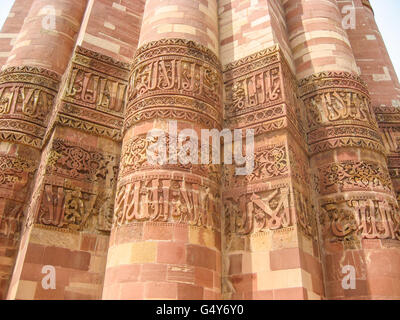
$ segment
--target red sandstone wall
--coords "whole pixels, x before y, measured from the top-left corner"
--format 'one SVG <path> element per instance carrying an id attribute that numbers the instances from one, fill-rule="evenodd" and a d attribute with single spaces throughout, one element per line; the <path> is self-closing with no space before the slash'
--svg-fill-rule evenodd
<path id="1" fill-rule="evenodd" d="M 108 0 L 91 0 L 88 4 L 85 18 L 82 24 L 81 33 L 78 40 L 78 44 L 88 49 L 96 51 L 105 54 L 121 61 L 130 62 L 137 47 L 140 31 L 145 0 L 137 0 L 133 1 L 125 0 L 120 1 Z"/>
<path id="2" fill-rule="evenodd" d="M 1 30 L 0 35 L 0 66 L 2 66 L 6 61 L 20 31 L 23 24 L 24 20 L 28 13 L 33 2 L 33 0 L 15 0 L 14 4 Z"/>
<path id="3" fill-rule="evenodd" d="M 51 126 L 42 128 L 33 148 L 20 140 L 0 141 L 1 159 L 35 160 L 22 178 L 37 172 L 32 193 L 29 185 L 8 185 L 0 187 L 0 232 L 18 224 L 15 208 L 26 203 L 24 230 L 18 250 L 19 228 L 9 237 L 0 239 L 0 298 L 19 299 L 247 299 L 309 299 L 398 298 L 400 290 L 400 255 L 395 235 L 360 233 L 354 232 L 355 240 L 344 239 L 334 227 L 344 227 L 334 214 L 352 211 L 355 203 L 360 204 L 362 213 L 375 211 L 362 197 L 367 195 L 376 208 L 384 204 L 387 214 L 396 213 L 394 193 L 400 194 L 399 137 L 398 121 L 399 84 L 370 9 L 364 1 L 356 0 L 358 27 L 354 30 L 342 30 L 340 8 L 350 1 L 318 0 L 177 0 L 173 1 L 151 0 L 87 0 L 57 0 L 57 30 L 41 30 L 42 7 L 55 2 L 48 0 L 17 0 L 0 35 L 0 63 L 8 67 L 26 65 L 46 68 L 65 76 L 54 104 Z M 131 161 L 141 145 L 140 141 L 151 128 L 167 128 L 169 119 L 178 120 L 178 128 L 202 129 L 211 127 L 252 128 L 256 130 L 256 154 L 258 169 L 247 183 L 229 176 L 228 167 L 223 178 L 176 167 L 151 167 Z M 174 85 L 189 74 L 177 74 L 172 90 L 148 90 L 144 95 L 135 91 L 140 79 L 146 83 L 146 68 L 157 59 L 172 68 L 172 60 L 188 64 L 201 74 L 204 67 L 214 76 L 207 85 L 214 85 L 215 101 L 208 94 L 184 91 Z M 322 110 L 320 88 L 312 89 L 316 82 L 333 101 L 340 94 L 368 98 L 363 85 L 354 75 L 360 72 L 367 82 L 379 124 L 385 136 L 384 144 L 389 151 L 389 170 L 372 109 L 356 100 L 342 101 L 344 109 L 360 108 L 361 112 L 341 114 L 341 118 L 332 121 Z M 107 174 L 115 174 L 111 182 L 103 183 L 84 172 L 77 179 L 76 170 L 87 171 L 87 163 L 71 159 L 53 144 L 56 138 L 73 150 L 112 158 Z M 56 217 L 48 216 L 61 191 L 65 197 L 80 188 L 74 199 L 92 213 L 90 226 L 72 222 L 59 225 L 66 208 Z M 204 199 L 195 204 L 197 211 L 213 218 L 184 221 L 172 216 L 181 194 Z M 101 208 L 88 200 L 104 201 L 101 191 L 105 184 L 112 195 L 104 202 L 115 202 L 115 220 L 110 237 L 107 228 L 98 228 Z M 347 165 L 354 168 L 352 178 L 357 180 L 364 165 L 376 169 L 377 174 L 368 174 L 366 185 L 337 180 L 329 185 L 330 171 Z M 356 290 L 344 290 L 341 285 L 343 264 L 355 265 L 357 277 Z M 42 289 L 42 267 L 46 265 L 56 266 L 57 290 Z M 153 208 L 144 196 L 157 193 L 157 206 L 164 209 L 164 221 L 150 218 Z M 271 226 L 269 218 L 277 203 L 283 206 L 276 214 L 290 219 L 288 225 Z M 128 64 L 122 62 L 133 62 L 135 68 L 126 102 Z M 240 221 L 244 217 L 255 224 L 245 232 Z M 122 157 L 118 187 L 116 176 L 119 153 Z M 15 84 L 4 75 L 2 85 L 7 88 Z M 249 204 L 258 209 L 258 221 L 251 214 Z M 110 97 L 122 92 L 119 103 L 113 104 Z M 347 135 L 350 128 L 371 136 L 367 139 L 359 133 Z M 300 93 L 294 80 L 313 76 L 300 84 Z M 18 255 L 9 290 L 8 286 L 17 251 Z M 324 86 L 328 74 L 335 80 Z M 352 202 L 345 202 L 341 196 L 352 197 Z M 224 97 L 218 95 L 224 81 Z M 159 96 L 165 99 L 161 102 L 151 102 Z M 393 226 L 397 228 L 399 222 L 394 217 Z M 123 126 L 123 107 L 127 107 Z M 134 59 L 138 46 L 143 47 Z M 170 102 L 177 97 L 187 99 Z M 245 209 L 238 203 L 244 200 Z"/>

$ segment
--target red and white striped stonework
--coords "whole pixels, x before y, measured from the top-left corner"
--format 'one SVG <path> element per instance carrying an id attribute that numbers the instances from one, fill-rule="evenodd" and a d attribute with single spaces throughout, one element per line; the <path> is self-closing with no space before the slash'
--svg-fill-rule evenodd
<path id="1" fill-rule="evenodd" d="M 400 299 L 400 86 L 368 0 L 16 0 L 0 33 L 0 299 L 125 299 Z M 245 176 L 236 176 L 233 164 L 212 164 L 150 163 L 146 151 L 153 139 L 146 136 L 153 129 L 164 130 L 170 143 L 182 130 L 191 129 L 200 137 L 203 129 L 254 130 L 254 170 Z M 354 271 L 354 288 L 345 287 L 345 266 Z M 343 23 L 354 3 L 355 26 L 349 29 Z M 54 274 L 55 290 L 45 285 L 46 269 Z"/>

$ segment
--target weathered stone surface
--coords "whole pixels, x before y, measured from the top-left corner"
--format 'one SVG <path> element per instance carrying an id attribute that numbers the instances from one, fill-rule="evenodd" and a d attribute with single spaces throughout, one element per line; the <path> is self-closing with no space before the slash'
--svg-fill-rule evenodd
<path id="1" fill-rule="evenodd" d="M 175 0 L 120 0 L 17 0 L 0 34 L 0 239 L 0 299 L 400 299 L 400 86 L 374 19 L 369 0 L 301 0 Z M 167 141 L 176 140 L 170 120 L 176 120 L 176 130 L 192 129 L 199 135 L 203 129 L 255 130 L 254 171 L 244 176 L 236 175 L 234 164 L 150 163 L 146 151 L 151 141 L 145 136 L 152 129 L 168 130 Z M 356 28 L 346 30 L 342 24 L 344 6 L 355 4 Z M 355 289 L 343 288 L 343 266 L 354 268 Z M 49 266 L 54 268 L 56 289 L 48 289 L 41 283 Z"/>

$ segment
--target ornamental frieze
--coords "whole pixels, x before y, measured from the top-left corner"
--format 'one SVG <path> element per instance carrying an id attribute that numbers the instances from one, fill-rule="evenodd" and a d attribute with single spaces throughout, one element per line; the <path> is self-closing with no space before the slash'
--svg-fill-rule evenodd
<path id="1" fill-rule="evenodd" d="M 391 194 L 393 190 L 392 183 L 388 172 L 378 163 L 367 161 L 345 161 L 338 163 L 333 163 L 318 169 L 319 173 L 320 188 L 319 189 L 321 194 L 328 194 L 337 192 L 354 191 L 360 190 L 367 191 L 383 191 Z"/>
<path id="2" fill-rule="evenodd" d="M 240 128 L 248 128 L 255 125 L 272 120 L 285 117 L 287 114 L 287 109 L 285 104 L 281 104 L 283 105 L 274 106 L 247 114 L 225 120 L 225 125 L 229 127 Z"/>
<path id="3" fill-rule="evenodd" d="M 103 74 L 87 68 L 76 65 L 73 68 L 70 75 L 68 85 L 64 97 L 65 101 L 82 105 L 94 109 L 108 113 L 121 115 L 123 111 L 125 100 L 125 93 L 128 85 L 119 79 Z"/>
<path id="4" fill-rule="evenodd" d="M 93 134 L 107 137 L 117 141 L 121 140 L 121 130 L 123 123 L 123 117 L 127 94 L 130 65 L 113 59 L 104 55 L 99 54 L 78 46 L 76 49 L 69 68 L 67 80 L 63 92 L 61 100 L 58 104 L 58 112 L 55 119 L 56 123 L 67 126 L 86 131 Z"/>
<path id="5" fill-rule="evenodd" d="M 326 241 L 336 242 L 349 241 L 356 241 L 360 239 L 385 239 L 400 240 L 400 212 L 396 201 L 389 199 L 377 199 L 373 197 L 359 197 L 355 196 L 348 199 L 340 198 L 334 198 L 322 201 L 319 219 L 322 229 L 323 236 Z"/>
<path id="6" fill-rule="evenodd" d="M 62 185 L 44 183 L 39 202 L 39 209 L 36 215 L 35 223 L 46 226 L 61 228 L 79 231 L 102 232 L 107 232 L 111 230 L 113 213 L 113 197 L 110 190 L 101 190 L 95 193 L 86 191 L 76 186 L 66 183 Z"/>
<path id="7" fill-rule="evenodd" d="M 83 181 L 105 183 L 110 189 L 116 180 L 118 169 L 117 157 L 115 155 L 105 154 L 96 150 L 91 150 L 87 147 L 75 145 L 70 142 L 59 139 L 55 139 L 52 143 L 51 150 L 48 157 L 48 165 L 46 169 L 46 173 L 49 174 L 71 178 Z"/>
<path id="8" fill-rule="evenodd" d="M 192 164 L 191 162 L 184 164 L 179 161 L 175 164 L 173 164 L 169 157 L 170 151 L 170 138 L 169 134 L 166 134 L 166 155 L 165 164 L 159 165 L 149 163 L 147 157 L 146 153 L 150 145 L 157 142 L 158 138 L 148 138 L 145 136 L 137 136 L 129 140 L 124 141 L 121 154 L 120 173 L 121 178 L 129 175 L 138 171 L 166 169 L 177 170 L 199 175 L 207 178 L 217 183 L 221 181 L 220 165 L 216 164 L 212 164 L 211 160 L 206 164 L 200 163 L 201 155 L 201 148 L 198 149 L 198 154 L 199 164 Z M 212 159 L 212 144 L 209 147 L 209 160 Z M 177 137 L 174 138 L 177 142 Z M 214 153 L 219 151 L 215 150 Z"/>
<path id="9" fill-rule="evenodd" d="M 348 137 L 353 137 L 357 138 L 362 137 L 366 139 L 372 140 L 379 143 L 382 143 L 382 138 L 378 131 L 374 129 L 370 129 L 370 128 L 351 125 L 340 125 L 342 126 L 325 127 L 314 130 L 307 135 L 308 139 L 307 139 L 309 144 L 314 144 L 318 142 L 326 140 L 335 138 Z"/>
<path id="10" fill-rule="evenodd" d="M 224 165 L 223 169 L 224 179 L 224 184 L 226 188 L 231 187 L 235 187 L 272 179 L 281 178 L 285 178 L 289 176 L 289 167 L 287 150 L 285 145 L 274 145 L 270 146 L 262 147 L 255 150 L 254 161 L 254 169 L 250 174 L 243 176 L 235 175 L 235 167 L 232 165 Z"/>
<path id="11" fill-rule="evenodd" d="M 128 128 L 138 122 L 151 117 L 157 118 L 167 114 L 174 117 L 174 113 L 181 114 L 180 119 L 196 121 L 194 118 L 208 119 L 210 125 L 214 128 L 219 127 L 222 116 L 221 104 L 222 84 L 222 78 L 219 63 L 217 63 L 215 55 L 205 48 L 191 41 L 170 39 L 153 42 L 145 45 L 138 50 L 135 57 L 133 71 L 130 78 L 125 128 Z M 162 113 L 158 113 L 160 102 L 163 107 Z M 164 102 L 159 100 L 164 98 Z"/>
<path id="12" fill-rule="evenodd" d="M 305 116 L 301 106 L 302 102 L 297 93 L 298 90 L 295 78 L 289 67 L 279 46 L 274 46 L 229 64 L 225 66 L 224 71 L 225 109 L 225 126 L 237 128 L 247 128 L 280 117 L 288 118 L 290 120 L 289 124 L 298 132 L 294 134 L 304 136 L 303 121 Z"/>
<path id="13" fill-rule="evenodd" d="M 233 117 L 256 109 L 265 108 L 282 102 L 282 88 L 281 71 L 279 66 L 276 65 L 269 68 L 265 68 L 246 75 L 233 81 L 225 85 L 226 99 L 225 109 L 227 117 Z"/>
<path id="14" fill-rule="evenodd" d="M 312 155 L 324 152 L 325 151 L 337 149 L 337 148 L 352 147 L 360 148 L 375 151 L 385 156 L 387 152 L 386 150 L 381 142 L 377 142 L 369 139 L 353 137 L 342 137 L 340 138 L 325 140 L 309 145 L 309 153 Z"/>
<path id="15" fill-rule="evenodd" d="M 12 156 L 4 155 L 0 155 L 0 189 L 18 190 L 19 191 L 27 186 L 28 182 L 33 176 L 36 169 L 36 162 L 31 160 Z"/>
<path id="16" fill-rule="evenodd" d="M 218 191 L 212 187 L 198 182 L 184 179 L 170 178 L 167 176 L 160 175 L 143 179 L 137 179 L 119 186 L 115 202 L 115 211 L 114 224 L 121 225 L 143 221 L 156 221 L 176 223 L 185 223 L 190 225 L 202 227 L 214 230 L 220 230 L 220 196 Z"/>
<path id="17" fill-rule="evenodd" d="M 324 91 L 303 99 L 307 110 L 307 117 L 308 127 L 310 131 L 320 127 L 323 125 L 327 125 L 359 122 L 374 127 L 376 126 L 375 121 L 371 115 L 370 108 L 370 102 L 369 97 L 361 93 L 348 90 L 334 89 Z"/>
<path id="18" fill-rule="evenodd" d="M 270 230 L 276 230 L 288 227 L 294 225 L 295 221 L 289 207 L 289 189 L 284 187 L 271 190 L 244 194 L 237 197 L 227 195 L 224 199 L 224 231 L 226 235 L 234 234 L 241 235 L 247 235 L 259 232 L 264 232 Z"/>
<path id="19" fill-rule="evenodd" d="M 115 141 L 119 141 L 122 140 L 122 136 L 121 129 L 114 128 L 96 124 L 95 123 L 74 117 L 60 114 L 56 118 L 56 122 L 61 125 L 64 126 L 85 131 L 92 134 L 109 138 Z"/>
<path id="20" fill-rule="evenodd" d="M 60 76 L 48 70 L 37 67 L 23 66 L 9 68 L 0 72 L 0 114 L 1 118 L 0 127 L 0 131 L 4 140 L 15 141 L 32 146 L 36 148 L 40 147 L 43 136 L 53 109 L 54 100 L 57 93 L 60 80 Z"/>

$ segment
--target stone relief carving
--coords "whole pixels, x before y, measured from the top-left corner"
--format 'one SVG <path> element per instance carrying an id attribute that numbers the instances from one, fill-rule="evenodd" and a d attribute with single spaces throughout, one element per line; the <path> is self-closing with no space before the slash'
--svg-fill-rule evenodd
<path id="1" fill-rule="evenodd" d="M 224 171 L 224 175 L 225 187 L 230 187 L 249 184 L 273 178 L 280 178 L 288 176 L 289 171 L 288 164 L 287 151 L 285 145 L 273 145 L 271 146 L 262 147 L 255 151 L 254 164 L 254 168 L 251 174 L 244 176 L 239 176 L 235 175 L 234 166 L 229 165 L 225 165 L 223 169 Z"/>
<path id="2" fill-rule="evenodd" d="M 363 161 L 358 162 L 354 161 L 344 161 L 346 162 L 334 163 L 319 169 L 320 175 L 320 192 L 323 194 L 353 190 L 379 190 L 391 193 L 392 191 L 392 182 L 388 173 L 378 163 Z"/>
<path id="3" fill-rule="evenodd" d="M 241 195 L 237 199 L 227 196 L 224 201 L 225 231 L 225 235 L 233 234 L 244 235 L 271 230 L 275 230 L 291 226 L 295 223 L 289 209 L 289 190 L 286 188 L 280 188 L 274 190 Z"/>
<path id="4" fill-rule="evenodd" d="M 190 163 L 186 164 L 183 164 L 178 161 L 176 164 L 172 164 L 169 160 L 170 144 L 170 138 L 169 134 L 166 134 L 166 155 L 167 153 L 166 163 L 162 165 L 155 165 L 148 163 L 146 151 L 150 144 L 157 142 L 157 138 L 148 139 L 144 136 L 137 136 L 129 140 L 124 142 L 122 149 L 122 154 L 120 172 L 120 176 L 123 177 L 140 170 L 170 169 L 179 170 L 201 175 L 219 183 L 221 179 L 220 165 L 216 164 L 212 164 L 211 160 L 212 158 L 212 145 L 209 146 L 209 164 L 201 164 L 203 163 L 195 164 Z M 199 147 L 198 154 L 199 163 L 201 158 L 201 151 Z M 201 145 L 201 141 L 199 141 L 199 146 Z"/>
<path id="5" fill-rule="evenodd" d="M 368 97 L 363 94 L 357 92 L 346 90 L 341 91 L 337 90 L 334 90 L 330 92 L 321 92 L 304 100 L 308 113 L 308 117 L 307 117 L 309 129 L 311 130 L 322 125 L 332 124 L 345 121 L 345 120 L 365 122 L 374 127 L 375 122 L 370 113 L 370 102 Z"/>
<path id="6" fill-rule="evenodd" d="M 16 190 L 20 190 L 25 187 L 28 183 L 29 179 L 31 179 L 36 169 L 36 164 L 34 161 L 6 155 L 0 155 L 0 188 L 3 188 Z"/>
<path id="7" fill-rule="evenodd" d="M 121 185 L 118 190 L 115 203 L 115 225 L 121 225 L 136 221 L 156 221 L 184 223 L 216 230 L 220 230 L 220 196 L 218 192 L 211 187 L 197 183 L 183 180 L 177 180 L 160 177 L 156 177 L 143 180 L 138 180 Z"/>
<path id="8" fill-rule="evenodd" d="M 324 229 L 323 234 L 325 238 L 330 241 L 353 241 L 359 239 L 387 239 L 400 240 L 400 217 L 398 205 L 390 200 L 378 200 L 373 198 L 363 197 L 353 197 L 347 200 L 343 199 L 338 199 L 326 200 L 321 203 L 320 222 Z"/>
<path id="9" fill-rule="evenodd" d="M 53 142 L 49 157 L 49 165 L 46 171 L 47 173 L 81 180 L 86 180 L 92 182 L 106 182 L 109 187 L 115 182 L 118 169 L 117 158 L 115 155 L 105 154 L 98 151 L 87 150 L 83 147 L 74 145 L 72 143 L 59 139 L 55 139 Z"/>
<path id="10" fill-rule="evenodd" d="M 73 186 L 69 183 L 65 183 L 64 186 L 44 184 L 44 188 L 40 208 L 36 219 L 36 223 L 79 231 L 85 230 L 86 231 L 110 231 L 113 211 L 112 208 L 112 200 L 110 195 L 104 190 L 96 194 L 84 191 L 80 187 Z"/>
<path id="11" fill-rule="evenodd" d="M 258 71 L 245 77 L 242 77 L 225 86 L 226 96 L 227 101 L 225 107 L 228 117 L 231 117 L 253 109 L 256 107 L 259 108 L 266 107 L 270 105 L 278 103 L 282 100 L 281 75 L 280 66 L 274 66 L 269 69 Z"/>
<path id="12" fill-rule="evenodd" d="M 135 62 L 130 80 L 127 109 L 124 130 L 140 121 L 152 118 L 171 118 L 192 121 L 203 124 L 211 128 L 220 128 L 222 119 L 221 101 L 222 83 L 222 77 L 218 60 L 211 51 L 194 42 L 176 39 L 166 39 L 146 44 L 137 51 L 134 61 Z"/>
<path id="13" fill-rule="evenodd" d="M 83 48 L 78 46 L 75 51 L 69 69 L 67 82 L 63 90 L 57 114 L 54 115 L 54 121 L 59 124 L 86 131 L 93 134 L 107 137 L 120 142 L 122 135 L 121 130 L 123 123 L 123 115 L 126 102 L 130 65 L 115 60 L 111 58 Z"/>
<path id="14" fill-rule="evenodd" d="M 0 114 L 1 118 L 0 127 L 1 140 L 16 142 L 39 148 L 44 135 L 47 124 L 50 117 L 60 81 L 60 76 L 44 68 L 25 66 L 19 67 L 12 67 L 0 72 Z"/>

